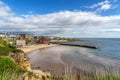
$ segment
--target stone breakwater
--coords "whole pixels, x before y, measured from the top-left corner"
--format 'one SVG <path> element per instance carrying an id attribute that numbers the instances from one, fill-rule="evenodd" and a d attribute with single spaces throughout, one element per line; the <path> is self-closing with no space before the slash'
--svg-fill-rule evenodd
<path id="1" fill-rule="evenodd" d="M 94 49 L 98 49 L 98 46 L 96 46 L 84 45 L 72 44 L 68 44 L 64 43 L 66 44 L 62 43 L 59 43 L 59 45 L 70 46 L 81 47 Z"/>

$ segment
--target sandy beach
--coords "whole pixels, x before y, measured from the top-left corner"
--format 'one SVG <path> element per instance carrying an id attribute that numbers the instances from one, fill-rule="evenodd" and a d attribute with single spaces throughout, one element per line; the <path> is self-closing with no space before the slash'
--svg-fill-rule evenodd
<path id="1" fill-rule="evenodd" d="M 26 53 L 32 52 L 32 51 L 44 48 L 52 47 L 57 45 L 59 44 L 49 44 L 51 45 L 44 44 L 41 44 L 37 45 L 31 45 L 27 47 L 21 48 L 20 49 L 24 51 Z"/>

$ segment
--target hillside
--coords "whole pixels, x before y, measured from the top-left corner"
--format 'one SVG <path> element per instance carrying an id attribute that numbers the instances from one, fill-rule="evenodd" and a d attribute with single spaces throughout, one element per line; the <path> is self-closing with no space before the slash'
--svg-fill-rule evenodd
<path id="1" fill-rule="evenodd" d="M 47 73 L 41 72 L 43 71 L 36 70 L 32 70 L 30 64 L 29 59 L 25 53 L 21 50 L 16 48 L 15 46 L 11 45 L 8 41 L 1 39 L 0 40 L 0 80 L 50 80 L 50 75 Z"/>
<path id="2" fill-rule="evenodd" d="M 0 55 L 3 56 L 8 56 L 9 52 L 11 52 L 17 49 L 16 48 L 16 47 L 11 45 L 9 42 L 0 38 Z"/>

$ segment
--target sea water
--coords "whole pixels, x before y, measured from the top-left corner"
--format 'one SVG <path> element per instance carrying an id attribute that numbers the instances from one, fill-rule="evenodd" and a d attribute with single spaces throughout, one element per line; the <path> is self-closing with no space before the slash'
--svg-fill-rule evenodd
<path id="1" fill-rule="evenodd" d="M 83 38 L 85 39 L 80 39 L 81 41 L 72 42 L 68 42 L 66 43 L 72 44 L 87 45 L 93 46 L 97 46 L 99 48 L 95 50 L 91 49 L 88 49 L 89 51 L 98 56 L 105 57 L 105 58 L 114 59 L 119 61 L 120 59 L 120 38 Z"/>

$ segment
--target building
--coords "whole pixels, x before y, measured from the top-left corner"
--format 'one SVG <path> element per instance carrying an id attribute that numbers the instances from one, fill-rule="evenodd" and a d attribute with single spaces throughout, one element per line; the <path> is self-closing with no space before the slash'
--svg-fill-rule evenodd
<path id="1" fill-rule="evenodd" d="M 5 34 L 1 33 L 0 32 L 0 36 L 1 38 L 5 37 Z"/>
<path id="2" fill-rule="evenodd" d="M 34 44 L 34 35 L 30 34 L 18 34 L 16 37 L 16 46 L 19 47 L 24 47 L 29 45 Z"/>
<path id="3" fill-rule="evenodd" d="M 28 45 L 26 40 L 24 39 L 22 40 L 16 40 L 16 46 L 22 48 L 20 47 L 24 47 Z"/>
<path id="4" fill-rule="evenodd" d="M 47 36 L 39 36 L 38 43 L 41 44 L 49 44 L 49 37 Z"/>
<path id="5" fill-rule="evenodd" d="M 30 34 L 18 34 L 17 37 L 17 39 L 21 39 L 19 40 L 23 39 L 30 40 L 34 40 L 34 35 Z"/>
<path id="6" fill-rule="evenodd" d="M 17 36 L 15 34 L 8 32 L 4 32 L 6 33 L 0 33 L 0 37 L 3 38 L 15 38 Z"/>

